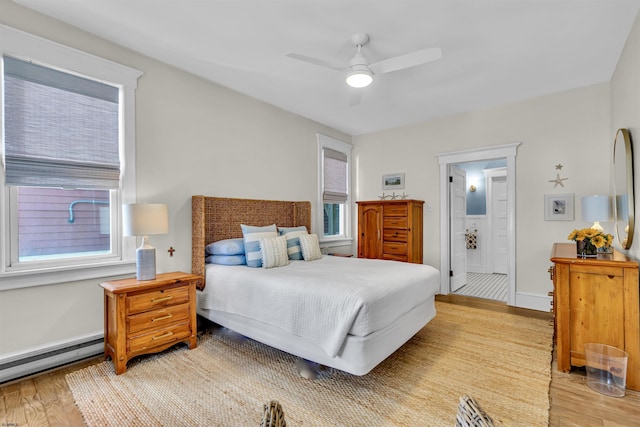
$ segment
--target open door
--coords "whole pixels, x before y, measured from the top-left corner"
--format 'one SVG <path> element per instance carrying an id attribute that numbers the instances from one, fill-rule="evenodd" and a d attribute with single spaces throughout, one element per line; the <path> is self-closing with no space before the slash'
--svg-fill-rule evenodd
<path id="1" fill-rule="evenodd" d="M 451 250 L 450 257 L 450 291 L 454 292 L 466 284 L 466 241 L 465 230 L 466 206 L 466 171 L 453 165 L 449 165 L 450 216 L 450 246 Z"/>
<path id="2" fill-rule="evenodd" d="M 492 198 L 491 202 L 492 206 L 492 231 L 493 265 L 492 272 L 500 274 L 508 274 L 508 216 L 507 183 L 506 176 L 500 177 L 492 177 L 491 181 L 492 189 Z"/>

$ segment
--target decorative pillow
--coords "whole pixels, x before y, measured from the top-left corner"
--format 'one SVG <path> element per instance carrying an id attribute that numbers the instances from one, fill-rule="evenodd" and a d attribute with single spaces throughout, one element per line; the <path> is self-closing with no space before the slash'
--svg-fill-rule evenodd
<path id="1" fill-rule="evenodd" d="M 211 255 L 244 255 L 244 247 L 243 238 L 234 238 L 232 239 L 227 239 L 214 242 L 206 246 L 206 254 Z"/>
<path id="2" fill-rule="evenodd" d="M 493 427 L 494 425 L 493 420 L 481 409 L 479 404 L 472 397 L 465 395 L 460 398 L 458 408 L 458 412 L 456 418 L 456 427 Z"/>
<path id="3" fill-rule="evenodd" d="M 287 253 L 287 244 L 285 236 L 262 238 L 259 241 L 262 258 L 262 267 L 265 268 L 282 267 L 288 265 L 289 261 Z"/>
<path id="4" fill-rule="evenodd" d="M 243 233 L 244 245 L 247 266 L 257 268 L 262 266 L 262 257 L 259 244 L 259 240 L 262 238 L 273 237 L 278 237 L 276 224 L 260 227 L 241 224 L 241 228 Z"/>
<path id="5" fill-rule="evenodd" d="M 316 260 L 322 258 L 322 254 L 320 249 L 319 244 L 318 238 L 316 234 L 308 234 L 299 236 L 300 244 L 303 257 L 304 261 L 311 261 Z"/>
<path id="6" fill-rule="evenodd" d="M 225 265 L 246 265 L 246 260 L 245 255 L 210 255 L 205 258 L 205 262 L 207 263 Z"/>
<path id="7" fill-rule="evenodd" d="M 299 236 L 308 234 L 307 230 L 305 226 L 301 226 L 297 227 L 279 227 L 278 230 L 280 235 L 286 237 L 288 257 L 291 260 L 302 260 L 303 258 L 301 250 Z"/>

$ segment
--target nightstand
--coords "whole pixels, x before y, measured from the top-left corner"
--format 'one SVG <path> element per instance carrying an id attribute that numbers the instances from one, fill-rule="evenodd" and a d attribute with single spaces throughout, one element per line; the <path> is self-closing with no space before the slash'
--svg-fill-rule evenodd
<path id="1" fill-rule="evenodd" d="M 104 291 L 104 309 L 105 327 L 104 350 L 105 358 L 111 357 L 117 375 L 125 372 L 127 362 L 133 357 L 144 354 L 161 352 L 179 342 L 186 342 L 191 350 L 197 347 L 196 296 L 196 284 L 202 280 L 201 276 L 180 272 L 158 274 L 155 280 L 139 281 L 134 278 L 104 282 L 100 284 Z"/>

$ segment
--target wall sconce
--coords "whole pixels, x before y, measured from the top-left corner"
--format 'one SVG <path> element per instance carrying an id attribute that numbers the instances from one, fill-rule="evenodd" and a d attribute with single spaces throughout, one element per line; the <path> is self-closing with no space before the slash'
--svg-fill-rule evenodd
<path id="1" fill-rule="evenodd" d="M 136 251 L 136 278 L 141 281 L 146 280 L 152 280 L 156 278 L 156 257 L 155 248 L 149 244 L 149 235 L 156 234 L 164 234 L 168 233 L 168 210 L 166 204 L 154 204 L 138 203 L 123 205 L 123 234 L 126 236 L 142 236 L 142 244 Z"/>
<path id="2" fill-rule="evenodd" d="M 474 192 L 478 189 L 477 188 L 476 186 L 472 184 L 473 185 L 470 185 L 469 190 L 470 192 Z"/>

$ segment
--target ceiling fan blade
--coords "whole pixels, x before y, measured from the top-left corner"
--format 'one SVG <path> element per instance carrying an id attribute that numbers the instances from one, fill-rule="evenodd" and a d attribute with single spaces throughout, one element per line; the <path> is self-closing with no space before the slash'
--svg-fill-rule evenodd
<path id="1" fill-rule="evenodd" d="M 349 106 L 356 106 L 360 104 L 361 103 L 364 90 L 364 88 L 356 88 L 350 87 L 349 90 Z"/>
<path id="2" fill-rule="evenodd" d="M 442 56 L 442 52 L 440 48 L 430 48 L 416 51 L 390 58 L 368 65 L 374 74 L 382 74 L 408 68 L 434 61 L 440 59 Z"/>
<path id="3" fill-rule="evenodd" d="M 338 71 L 342 71 L 346 68 L 340 67 L 323 60 L 303 55 L 295 53 L 290 52 L 285 55 L 294 59 L 295 59 L 315 65 L 331 69 Z"/>

